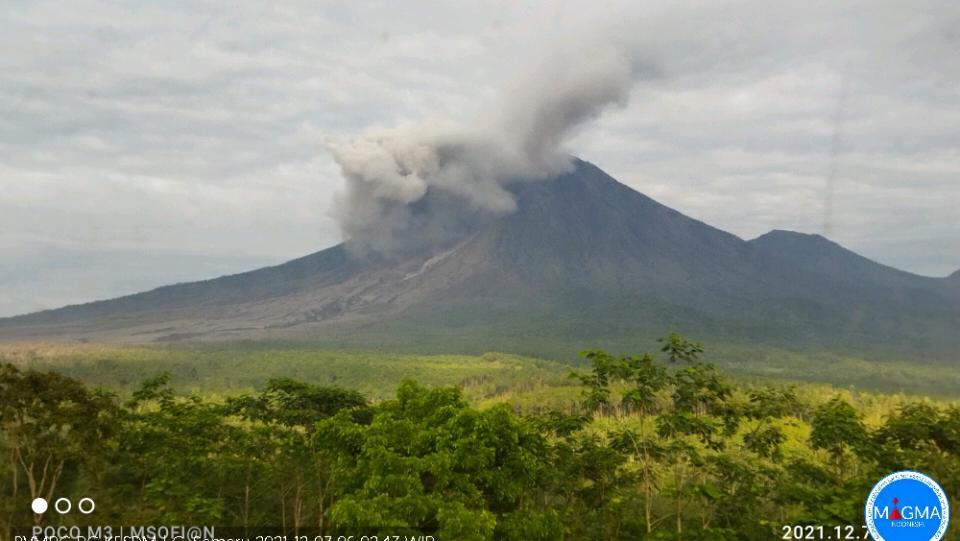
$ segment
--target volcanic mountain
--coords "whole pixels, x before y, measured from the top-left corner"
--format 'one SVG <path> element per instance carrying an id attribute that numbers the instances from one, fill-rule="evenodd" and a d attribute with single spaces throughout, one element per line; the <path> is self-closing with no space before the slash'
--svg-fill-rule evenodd
<path id="1" fill-rule="evenodd" d="M 571 172 L 545 181 L 514 184 L 517 211 L 478 226 L 454 242 L 427 250 L 388 257 L 355 254 L 343 244 L 276 266 L 200 282 L 177 284 L 130 296 L 0 320 L 0 340 L 81 340 L 127 342 L 211 341 L 246 339 L 304 340 L 371 347 L 396 347 L 440 351 L 509 351 L 546 355 L 562 354 L 593 346 L 627 350 L 674 329 L 703 340 L 804 349 L 870 352 L 945 360 L 960 348 L 960 292 L 956 278 L 930 278 L 907 273 L 870 261 L 820 236 L 776 230 L 749 242 L 681 214 L 621 184 L 590 163 L 577 160 Z"/>

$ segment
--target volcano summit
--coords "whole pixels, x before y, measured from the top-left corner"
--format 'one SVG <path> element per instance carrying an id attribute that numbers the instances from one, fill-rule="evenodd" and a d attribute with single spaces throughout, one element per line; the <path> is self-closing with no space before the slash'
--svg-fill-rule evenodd
<path id="1" fill-rule="evenodd" d="M 215 341 L 249 339 L 302 340 L 369 347 L 400 347 L 455 351 L 510 351 L 546 355 L 568 354 L 589 345 L 626 349 L 672 330 L 720 343 L 761 344 L 795 349 L 869 352 L 944 360 L 960 347 L 960 293 L 953 278 L 930 278 L 903 272 L 865 259 L 820 236 L 776 230 L 748 242 L 677 212 L 620 183 L 590 163 L 576 160 L 570 171 L 544 180 L 511 185 L 517 208 L 512 212 L 454 226 L 457 234 L 446 242 L 397 256 L 357 251 L 342 244 L 280 265 L 205 281 L 173 285 L 134 295 L 0 320 L 0 340 L 80 340 L 125 342 Z M 418 205 L 441 204 L 428 194 Z"/>

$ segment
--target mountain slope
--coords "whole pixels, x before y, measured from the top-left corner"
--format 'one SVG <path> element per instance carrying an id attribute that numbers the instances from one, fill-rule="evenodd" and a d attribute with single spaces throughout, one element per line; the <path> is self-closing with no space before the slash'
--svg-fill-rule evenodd
<path id="1" fill-rule="evenodd" d="M 67 322 L 79 319 L 99 318 L 164 310 L 172 310 L 210 305 L 221 305 L 280 296 L 295 293 L 302 289 L 336 280 L 343 275 L 336 272 L 350 268 L 343 245 L 339 245 L 280 265 L 215 279 L 165 286 L 146 292 L 108 300 L 44 311 L 5 320 L 17 324 L 46 324 Z"/>
<path id="2" fill-rule="evenodd" d="M 123 298 L 0 320 L 0 339 L 78 339 L 124 341 L 214 340 L 259 338 L 316 340 L 357 345 L 457 351 L 503 350 L 539 354 L 574 351 L 592 345 L 624 350 L 671 330 L 726 343 L 763 344 L 793 348 L 869 351 L 890 355 L 948 359 L 960 346 L 960 291 L 946 279 L 924 278 L 879 265 L 818 236 L 776 231 L 748 242 L 670 209 L 618 182 L 593 165 L 579 160 L 572 172 L 547 181 L 514 184 L 518 211 L 469 230 L 457 241 L 405 257 L 377 258 L 353 254 L 342 245 L 278 266 L 206 281 L 172 286 Z"/>
<path id="3" fill-rule="evenodd" d="M 869 283 L 881 287 L 911 287 L 924 289 L 942 287 L 942 279 L 920 276 L 880 264 L 857 254 L 820 235 L 799 233 L 790 231 L 774 230 L 749 242 L 767 252 L 786 259 L 797 265 L 831 276 L 835 280 L 847 282 Z"/>

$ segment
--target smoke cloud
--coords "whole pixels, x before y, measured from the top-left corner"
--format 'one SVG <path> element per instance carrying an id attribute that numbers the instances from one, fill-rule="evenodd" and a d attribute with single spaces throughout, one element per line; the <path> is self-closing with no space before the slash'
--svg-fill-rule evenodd
<path id="1" fill-rule="evenodd" d="M 518 183 L 542 180 L 570 170 L 572 158 L 563 146 L 576 129 L 600 115 L 606 108 L 627 103 L 634 70 L 625 51 L 609 48 L 582 53 L 552 55 L 507 85 L 497 103 L 472 126 L 425 122 L 367 134 L 346 144 L 333 146 L 331 150 L 346 181 L 346 190 L 336 202 L 334 212 L 349 247 L 354 251 L 388 256 L 410 252 L 462 238 L 480 224 L 516 210 L 516 202 L 510 187 Z"/>

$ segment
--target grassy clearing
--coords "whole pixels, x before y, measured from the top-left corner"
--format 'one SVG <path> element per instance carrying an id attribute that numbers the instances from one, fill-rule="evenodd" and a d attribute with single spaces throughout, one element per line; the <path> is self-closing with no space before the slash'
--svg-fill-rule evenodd
<path id="1" fill-rule="evenodd" d="M 512 355 L 491 353 L 479 356 L 391 354 L 377 352 L 315 349 L 310 347 L 214 346 L 165 346 L 157 347 L 86 344 L 65 346 L 61 344 L 23 344 L 0 346 L 0 362 L 9 362 L 25 368 L 57 371 L 93 386 L 128 392 L 147 377 L 163 372 L 171 373 L 171 385 L 180 392 L 232 394 L 260 389 L 267 380 L 274 377 L 287 377 L 316 384 L 335 385 L 358 390 L 374 399 L 392 397 L 399 381 L 413 379 L 427 386 L 457 385 L 467 389 L 472 397 L 491 396 L 532 386 L 561 386 L 569 384 L 566 377 L 572 364 L 524 358 Z"/>

